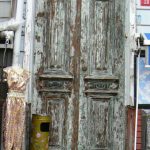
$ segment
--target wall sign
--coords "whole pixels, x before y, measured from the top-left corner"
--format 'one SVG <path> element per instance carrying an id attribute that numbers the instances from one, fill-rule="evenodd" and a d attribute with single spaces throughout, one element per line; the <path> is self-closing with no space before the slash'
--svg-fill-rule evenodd
<path id="1" fill-rule="evenodd" d="M 141 6 L 150 6 L 150 0 L 141 0 Z"/>

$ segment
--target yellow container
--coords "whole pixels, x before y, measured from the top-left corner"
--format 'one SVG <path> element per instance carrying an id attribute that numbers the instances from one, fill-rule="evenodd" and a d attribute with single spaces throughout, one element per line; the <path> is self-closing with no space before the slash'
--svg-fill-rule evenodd
<path id="1" fill-rule="evenodd" d="M 50 118 L 49 116 L 45 116 L 34 114 L 32 116 L 32 126 L 31 137 L 31 141 L 30 150 L 48 150 L 49 136 L 49 132 Z"/>

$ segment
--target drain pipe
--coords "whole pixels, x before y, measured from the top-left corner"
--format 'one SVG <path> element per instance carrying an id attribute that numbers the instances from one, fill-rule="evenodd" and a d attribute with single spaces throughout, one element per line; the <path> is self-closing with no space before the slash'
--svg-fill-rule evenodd
<path id="1" fill-rule="evenodd" d="M 23 64 L 23 68 L 29 71 L 30 72 L 30 76 L 25 95 L 27 102 L 27 103 L 31 103 L 33 98 L 33 72 L 34 68 L 33 65 L 34 43 L 34 30 L 35 14 L 35 0 L 26 0 L 26 19 L 25 28 L 24 47 Z M 24 148 L 23 150 L 29 149 L 29 138 L 27 133 L 24 143 Z"/>
<path id="2" fill-rule="evenodd" d="M 136 107 L 135 120 L 135 133 L 134 146 L 134 150 L 136 150 L 136 145 L 137 147 L 136 143 L 137 145 L 137 133 L 138 119 L 138 108 L 139 98 L 138 94 L 139 96 L 139 64 L 140 56 L 140 52 L 138 56 L 137 67 L 137 93 L 136 98 L 137 96 L 136 103 Z"/>
<path id="3" fill-rule="evenodd" d="M 22 28 L 22 24 L 19 24 L 19 25 L 15 33 L 14 48 L 13 64 L 14 65 L 18 65 L 19 63 L 20 50 L 21 46 L 21 36 Z M 23 18 L 23 12 L 24 0 L 18 0 L 17 3 L 16 19 L 16 21 L 21 22 L 22 22 Z"/>
<path id="4" fill-rule="evenodd" d="M 34 31 L 35 9 L 35 0 L 27 0 L 26 13 L 26 17 L 25 34 L 25 39 L 24 56 L 24 60 L 23 65 L 25 69 L 29 70 L 30 74 L 30 79 L 28 87 L 28 91 L 27 98 L 29 103 L 31 102 L 33 95 L 33 70 L 34 70 L 33 66 L 33 62 L 34 40 Z"/>
<path id="5" fill-rule="evenodd" d="M 137 97 L 136 100 L 136 105 L 135 120 L 135 129 L 134 144 L 134 150 L 136 150 L 137 146 L 137 133 L 138 119 L 138 111 L 139 97 L 139 68 L 140 54 L 141 49 L 140 48 L 140 40 L 138 37 L 137 41 L 138 43 L 137 47 L 138 45 L 138 51 L 137 66 L 137 73 L 136 71 L 137 77 L 137 82 L 136 97 Z"/>

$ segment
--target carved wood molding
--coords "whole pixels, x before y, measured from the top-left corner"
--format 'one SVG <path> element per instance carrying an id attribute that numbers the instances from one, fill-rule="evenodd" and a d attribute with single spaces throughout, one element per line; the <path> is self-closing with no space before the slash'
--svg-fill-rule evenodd
<path id="1" fill-rule="evenodd" d="M 85 77 L 85 91 L 83 91 L 87 94 L 97 93 L 98 94 L 106 95 L 108 94 L 109 96 L 113 96 L 117 94 L 118 93 L 119 83 L 119 79 L 117 77 L 111 76 L 106 77 L 108 76 L 99 77 L 101 76 L 97 77 Z"/>
<path id="2" fill-rule="evenodd" d="M 56 75 L 46 75 L 42 74 L 44 75 L 40 75 L 38 79 L 38 91 L 41 92 L 45 92 L 60 93 L 70 93 L 73 85 L 72 84 L 72 78 L 73 80 L 72 76 L 64 75 L 66 76 Z"/>

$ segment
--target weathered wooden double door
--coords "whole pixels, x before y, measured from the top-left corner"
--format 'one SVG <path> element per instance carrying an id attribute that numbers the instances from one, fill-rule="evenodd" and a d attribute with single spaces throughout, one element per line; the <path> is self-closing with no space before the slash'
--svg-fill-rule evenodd
<path id="1" fill-rule="evenodd" d="M 117 76 L 117 68 L 122 63 L 120 59 L 123 58 L 120 43 L 123 28 L 121 18 L 118 11 L 122 9 L 122 5 L 114 1 L 86 0 L 46 0 L 44 1 L 38 1 L 36 9 L 36 42 L 37 46 L 42 45 L 43 50 L 40 54 L 41 58 L 41 62 L 38 74 L 39 80 L 39 92 L 41 96 L 42 104 L 42 113 L 48 113 L 52 118 L 50 133 L 50 142 L 49 144 L 51 149 L 60 150 L 102 150 L 113 149 L 113 139 L 116 135 L 116 146 L 115 150 L 121 150 L 123 138 L 122 139 L 123 131 L 116 128 L 116 134 L 113 136 L 115 130 L 113 122 L 114 114 L 114 99 L 117 98 L 119 86 L 119 79 Z M 115 15 L 118 16 L 118 23 L 115 28 Z M 119 118 L 119 114 L 114 121 L 118 121 L 118 125 L 120 125 Z M 119 109 L 116 109 L 116 113 L 120 111 Z M 118 108 L 123 105 L 118 104 Z M 117 135 L 119 131 L 122 135 Z"/>

